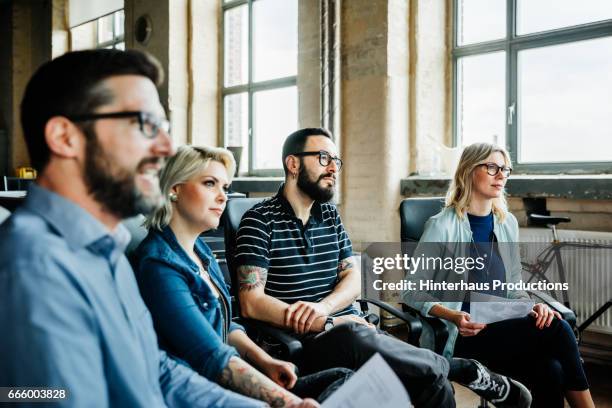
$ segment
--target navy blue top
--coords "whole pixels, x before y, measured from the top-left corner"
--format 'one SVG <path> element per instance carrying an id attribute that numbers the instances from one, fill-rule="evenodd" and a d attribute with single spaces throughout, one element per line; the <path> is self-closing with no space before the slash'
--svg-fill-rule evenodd
<path id="1" fill-rule="evenodd" d="M 338 275 L 339 262 L 353 255 L 351 242 L 345 230 L 336 207 L 330 203 L 314 202 L 306 225 L 296 216 L 291 205 L 283 195 L 284 185 L 281 185 L 277 195 L 256 205 L 244 214 L 237 232 L 235 261 L 238 266 L 249 265 L 268 269 L 265 293 L 287 303 L 301 301 L 319 302 L 333 291 L 339 280 Z M 360 314 L 355 307 L 349 306 L 333 315 Z"/>
<path id="2" fill-rule="evenodd" d="M 69 399 L 58 405 L 69 407 L 160 407 L 260 406 L 264 404 L 224 389 L 168 357 L 166 353 L 158 349 L 157 339 L 149 313 L 139 294 L 132 269 L 122 252 L 129 241 L 129 233 L 121 224 L 113 231 L 109 230 L 88 212 L 74 202 L 32 183 L 25 202 L 0 228 L 0 328 L 0 385 L 8 387 L 23 386 L 40 386 L 68 389 Z"/>
<path id="3" fill-rule="evenodd" d="M 196 240 L 195 251 L 205 266 L 213 283 L 221 294 L 217 298 L 211 288 L 200 275 L 198 265 L 190 258 L 177 241 L 173 232 L 168 226 L 161 231 L 151 229 L 146 237 L 136 250 L 131 260 L 133 264 L 141 294 L 151 313 L 154 325 L 160 340 L 160 345 L 170 353 L 185 361 L 206 378 L 216 381 L 232 356 L 238 356 L 236 349 L 226 344 L 227 334 L 234 330 L 244 330 L 241 326 L 231 320 L 231 306 L 229 289 L 224 280 L 223 274 L 210 248 L 200 237 Z"/>
<path id="4" fill-rule="evenodd" d="M 482 216 L 467 214 L 472 232 L 473 245 L 471 249 L 471 257 L 484 257 L 484 267 L 482 270 L 472 269 L 469 273 L 469 282 L 482 283 L 487 282 L 491 284 L 493 280 L 498 280 L 505 283 L 505 268 L 497 247 L 497 240 L 493 232 L 494 224 L 494 215 L 491 211 L 490 215 Z M 506 291 L 498 288 L 492 291 L 492 285 L 490 285 L 491 289 L 486 291 L 480 291 L 478 292 L 502 297 L 506 297 Z M 463 302 L 462 310 L 469 312 L 469 303 Z"/>

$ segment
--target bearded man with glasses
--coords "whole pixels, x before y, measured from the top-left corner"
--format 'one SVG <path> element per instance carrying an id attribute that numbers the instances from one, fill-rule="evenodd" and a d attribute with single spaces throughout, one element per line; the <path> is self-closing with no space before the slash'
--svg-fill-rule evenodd
<path id="1" fill-rule="evenodd" d="M 39 179 L 29 188 L 27 200 L 0 228 L 0 326 L 4 330 L 0 340 L 0 386 L 5 387 L 49 387 L 58 391 L 45 401 L 73 407 L 130 407 L 195 406 L 259 407 L 265 404 L 224 389 L 202 377 L 159 350 L 150 314 L 140 296 L 131 267 L 123 253 L 130 239 L 129 232 L 120 223 L 123 218 L 153 211 L 163 203 L 158 177 L 164 158 L 174 153 L 167 120 L 157 92 L 163 74 L 157 62 L 142 52 L 103 49 L 68 53 L 40 67 L 28 83 L 21 106 L 21 120 L 32 164 L 39 172 Z"/>

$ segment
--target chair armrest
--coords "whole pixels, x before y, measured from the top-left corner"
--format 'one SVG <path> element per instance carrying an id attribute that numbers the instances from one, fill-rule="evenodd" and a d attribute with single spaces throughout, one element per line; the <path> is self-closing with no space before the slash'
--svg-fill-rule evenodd
<path id="1" fill-rule="evenodd" d="M 543 292 L 534 290 L 528 290 L 527 292 L 533 297 L 538 298 L 554 310 L 560 313 L 564 320 L 566 320 L 572 328 L 576 326 L 576 317 L 575 313 L 560 302 L 555 299 L 551 296 Z"/>
<path id="2" fill-rule="evenodd" d="M 275 357 L 287 359 L 293 361 L 298 358 L 302 351 L 303 347 L 301 341 L 286 331 L 263 322 L 251 319 L 241 318 L 237 321 L 246 328 L 248 333 L 254 333 L 258 338 L 258 340 L 268 339 L 267 342 L 271 340 L 280 344 L 280 355 L 276 355 Z M 261 344 L 257 340 L 256 343 Z"/>
<path id="3" fill-rule="evenodd" d="M 402 303 L 402 309 L 407 312 L 417 317 L 423 321 L 427 322 L 433 329 L 435 342 L 434 347 L 434 351 L 438 354 L 442 355 L 445 346 L 449 336 L 449 332 L 448 327 L 442 319 L 436 317 L 432 317 L 424 316 L 421 312 L 406 304 Z"/>
<path id="4" fill-rule="evenodd" d="M 408 313 L 402 311 L 386 303 L 376 300 L 367 298 L 366 298 L 356 300 L 361 305 L 362 311 L 368 311 L 367 304 L 369 303 L 374 305 L 406 323 L 409 330 L 409 336 L 408 341 L 410 344 L 417 345 L 422 331 L 422 323 L 418 318 Z"/>

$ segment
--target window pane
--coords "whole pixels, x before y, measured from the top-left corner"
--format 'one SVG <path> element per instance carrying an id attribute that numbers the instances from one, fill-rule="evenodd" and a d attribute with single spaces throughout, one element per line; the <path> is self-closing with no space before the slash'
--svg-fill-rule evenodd
<path id="1" fill-rule="evenodd" d="M 125 50 L 125 44 L 124 42 L 120 42 L 116 44 L 115 43 L 115 48 L 121 50 Z"/>
<path id="2" fill-rule="evenodd" d="M 254 138 L 254 169 L 277 169 L 282 168 L 281 151 L 283 141 L 290 133 L 296 130 L 298 125 L 297 110 L 297 87 L 290 87 L 258 92 L 254 94 Z"/>
<path id="3" fill-rule="evenodd" d="M 612 56 L 609 51 L 612 47 L 612 38 L 604 38 L 522 51 L 518 53 L 519 73 L 519 162 L 530 162 L 612 161 L 612 139 L 609 129 L 609 123 L 612 116 L 612 105 L 609 100 L 612 93 Z"/>
<path id="4" fill-rule="evenodd" d="M 113 17 L 114 19 L 113 13 L 109 15 L 98 19 L 98 44 L 113 40 Z"/>
<path id="5" fill-rule="evenodd" d="M 244 173 L 248 172 L 248 162 L 249 158 L 248 152 L 249 148 L 248 131 L 248 93 L 242 93 L 224 96 L 224 138 L 226 147 L 233 147 L 242 146 L 243 150 L 239 167 L 239 172 Z"/>
<path id="6" fill-rule="evenodd" d="M 246 4 L 226 11 L 224 15 L 224 80 L 225 86 L 233 86 L 243 84 L 248 81 L 248 8 Z"/>
<path id="7" fill-rule="evenodd" d="M 124 33 L 124 23 L 125 19 L 124 12 L 122 9 L 114 14 L 115 18 L 115 36 L 118 37 L 123 35 Z"/>
<path id="8" fill-rule="evenodd" d="M 460 0 L 458 4 L 457 23 L 457 45 L 463 45 L 470 44 L 500 39 L 506 37 L 506 0 Z"/>
<path id="9" fill-rule="evenodd" d="M 260 0 L 253 3 L 253 37 L 254 81 L 262 81 L 277 78 L 297 75 L 297 0 Z"/>
<path id="10" fill-rule="evenodd" d="M 587 1 L 565 0 L 518 0 L 517 7 L 517 33 L 518 35 L 549 30 L 576 25 L 600 21 L 612 18 L 612 2 L 609 0 L 591 0 Z"/>
<path id="11" fill-rule="evenodd" d="M 497 52 L 475 56 L 465 57 L 457 59 L 457 132 L 460 145 L 464 146 L 476 142 L 492 142 L 505 146 L 505 52 Z"/>
<path id="12" fill-rule="evenodd" d="M 96 48 L 95 33 L 96 21 L 92 21 L 75 27 L 71 29 L 71 49 L 72 51 Z"/>

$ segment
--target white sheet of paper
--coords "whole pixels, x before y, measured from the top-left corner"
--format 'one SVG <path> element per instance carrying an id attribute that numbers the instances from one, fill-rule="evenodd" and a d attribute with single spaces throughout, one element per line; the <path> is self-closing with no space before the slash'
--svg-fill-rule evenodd
<path id="1" fill-rule="evenodd" d="M 377 352 L 345 383 L 322 404 L 322 408 L 393 408 L 412 407 L 409 397 L 398 377 L 381 356 Z"/>
<path id="2" fill-rule="evenodd" d="M 530 300 L 513 300 L 491 295 L 474 292 L 470 293 L 470 309 L 471 321 L 475 323 L 481 323 L 488 324 L 509 319 L 525 317 L 533 308 L 535 302 Z"/>

